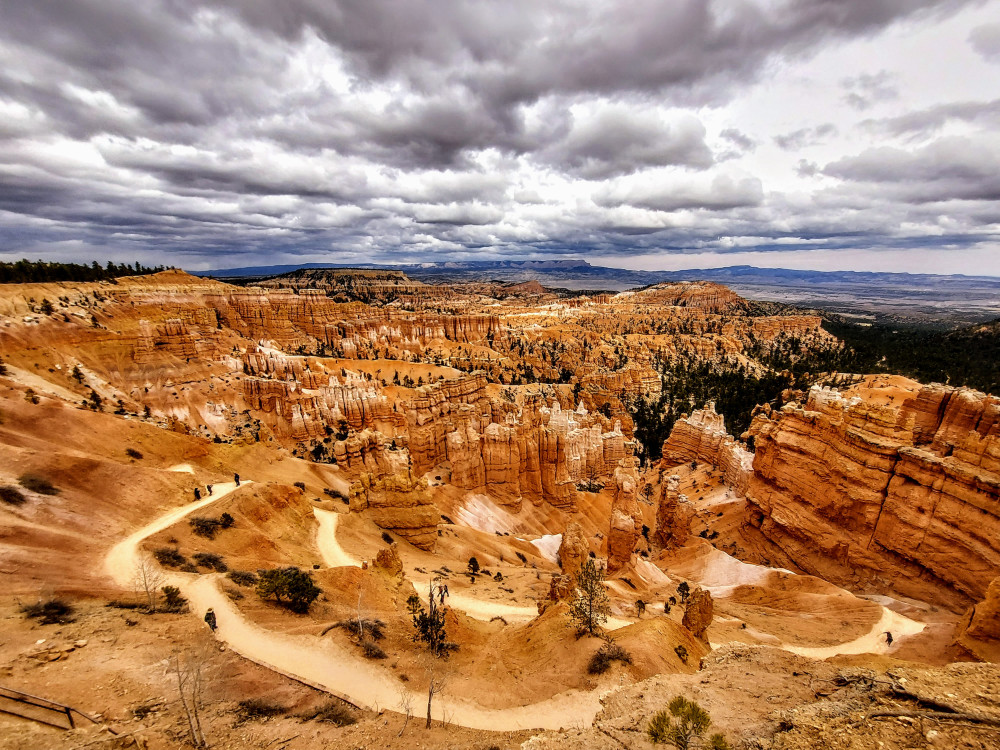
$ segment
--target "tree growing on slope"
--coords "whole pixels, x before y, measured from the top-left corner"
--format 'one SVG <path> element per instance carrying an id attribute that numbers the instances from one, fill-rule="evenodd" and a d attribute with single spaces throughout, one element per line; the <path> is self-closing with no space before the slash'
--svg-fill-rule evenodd
<path id="1" fill-rule="evenodd" d="M 322 592 L 314 583 L 311 576 L 295 567 L 282 568 L 258 571 L 257 588 L 258 595 L 263 598 L 273 597 L 279 604 L 299 613 L 305 613 L 311 604 Z"/>
<path id="2" fill-rule="evenodd" d="M 701 739 L 711 725 L 711 719 L 707 711 L 696 703 L 682 696 L 676 696 L 670 703 L 667 710 L 661 711 L 654 715 L 647 728 L 647 734 L 653 744 L 670 743 L 680 750 L 690 750 L 693 741 Z M 708 747 L 712 750 L 729 750 L 730 746 L 722 734 L 716 733 L 709 738 Z"/>
<path id="3" fill-rule="evenodd" d="M 588 558 L 576 574 L 575 596 L 571 606 L 570 614 L 580 633 L 587 633 L 597 635 L 602 624 L 606 622 L 610 611 L 610 601 L 603 582 L 605 574 L 605 567 L 597 565 L 594 559 Z"/>

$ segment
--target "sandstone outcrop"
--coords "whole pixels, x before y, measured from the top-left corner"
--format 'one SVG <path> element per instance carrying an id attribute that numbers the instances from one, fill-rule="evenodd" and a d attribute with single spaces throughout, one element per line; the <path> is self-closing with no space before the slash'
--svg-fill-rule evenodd
<path id="1" fill-rule="evenodd" d="M 582 528 L 580 524 L 574 521 L 569 523 L 563 533 L 558 552 L 558 559 L 563 574 L 567 576 L 574 576 L 587 559 L 589 552 L 589 545 Z"/>
<path id="2" fill-rule="evenodd" d="M 377 553 L 374 562 L 374 567 L 382 571 L 391 576 L 400 576 L 403 572 L 403 567 L 402 562 L 399 556 L 397 546 L 393 544 L 388 547 L 380 549 Z"/>
<path id="3" fill-rule="evenodd" d="M 695 514 L 695 509 L 688 501 L 685 495 L 679 493 L 679 477 L 673 474 L 660 484 L 660 495 L 657 501 L 656 524 L 654 532 L 654 541 L 665 549 L 674 549 L 684 544 L 690 535 L 691 524 Z"/>
<path id="4" fill-rule="evenodd" d="M 922 386 L 910 380 L 909 397 L 900 403 L 871 392 L 844 393 L 813 387 L 804 406 L 791 403 L 772 415 L 759 414 L 751 427 L 756 447 L 745 519 L 782 548 L 794 562 L 808 572 L 856 589 L 888 590 L 962 609 L 985 596 L 988 585 L 1000 572 L 1000 400 L 969 390 L 936 385 Z"/>
<path id="5" fill-rule="evenodd" d="M 369 473 L 363 473 L 358 480 L 351 485 L 349 501 L 351 512 L 363 512 L 379 527 L 393 532 L 420 549 L 433 550 L 437 540 L 437 528 L 440 518 L 439 510 L 433 505 L 426 480 L 417 478 L 408 472 L 389 475 L 379 478 Z"/>
<path id="6" fill-rule="evenodd" d="M 726 432 L 723 416 L 716 413 L 714 402 L 708 402 L 702 410 L 696 410 L 689 416 L 676 422 L 669 437 L 662 446 L 663 465 L 672 466 L 696 460 L 719 468 L 722 472 L 725 483 L 741 495 L 745 495 L 753 469 L 753 454 Z"/>
<path id="7" fill-rule="evenodd" d="M 711 625 L 714 615 L 714 601 L 709 591 L 697 586 L 690 594 L 686 603 L 682 623 L 696 638 L 703 638 L 706 630 Z"/>
<path id="8" fill-rule="evenodd" d="M 981 659 L 988 661 L 1000 661 L 1000 577 L 996 577 L 991 583 L 986 592 L 985 598 L 969 610 L 958 627 L 957 643 Z"/>
<path id="9" fill-rule="evenodd" d="M 628 564 L 637 541 L 641 533 L 642 523 L 641 509 L 637 500 L 639 479 L 637 459 L 630 457 L 621 461 L 614 474 L 616 489 L 612 504 L 609 533 L 607 541 L 608 547 L 608 560 L 607 569 L 609 573 L 615 573 Z"/>

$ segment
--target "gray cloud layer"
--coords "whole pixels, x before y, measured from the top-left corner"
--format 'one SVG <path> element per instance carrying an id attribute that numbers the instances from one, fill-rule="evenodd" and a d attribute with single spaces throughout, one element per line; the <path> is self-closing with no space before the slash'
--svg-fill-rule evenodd
<path id="1" fill-rule="evenodd" d="M 231 0 L 209 4 L 185 0 L 0 0 L 0 239 L 4 254 L 92 252 L 177 262 L 172 253 L 187 253 L 191 265 L 242 265 L 250 255 L 259 260 L 337 252 L 331 261 L 437 259 L 443 253 L 523 255 L 596 252 L 625 254 L 645 247 L 688 252 L 719 246 L 719 237 L 751 237 L 763 249 L 779 249 L 781 237 L 841 245 L 845 236 L 892 244 L 892 225 L 926 219 L 928 203 L 969 202 L 951 224 L 966 244 L 982 240 L 983 201 L 997 200 L 997 142 L 987 137 L 943 138 L 910 150 L 873 149 L 799 171 L 839 182 L 817 189 L 808 211 L 769 191 L 762 178 L 730 165 L 761 142 L 736 126 L 709 131 L 697 108 L 722 106 L 778 60 L 805 59 L 831 44 L 878 34 L 892 24 L 946 17 L 975 2 L 959 0 L 780 0 L 771 3 L 639 0 L 625 2 L 491 3 L 433 0 Z M 931 135 L 954 118 L 996 129 L 997 102 L 965 102 L 867 123 L 867 128 L 897 135 Z M 843 97 L 859 110 L 896 95 L 891 78 L 879 71 L 844 82 Z M 770 136 L 782 150 L 797 152 L 839 132 L 834 124 L 820 124 Z M 982 55 L 994 55 L 996 28 L 980 27 L 969 40 Z"/>

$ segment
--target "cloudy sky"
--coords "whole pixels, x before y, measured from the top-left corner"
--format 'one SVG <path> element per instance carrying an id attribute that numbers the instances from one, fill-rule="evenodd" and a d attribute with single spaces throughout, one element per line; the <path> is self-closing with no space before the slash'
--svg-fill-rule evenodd
<path id="1" fill-rule="evenodd" d="M 1000 275 L 1000 0 L 547 0 L 87 0 L 0 0 L 0 258 L 141 260 L 199 269 L 308 261 L 405 263 L 440 260 L 575 258 L 630 268 L 669 269 L 737 265 Z"/>

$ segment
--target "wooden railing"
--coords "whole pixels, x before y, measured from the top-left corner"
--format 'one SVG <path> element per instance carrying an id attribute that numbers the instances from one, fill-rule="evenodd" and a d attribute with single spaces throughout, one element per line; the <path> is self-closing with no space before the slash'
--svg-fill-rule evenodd
<path id="1" fill-rule="evenodd" d="M 99 720 L 73 707 L 6 687 L 0 685 L 0 712 L 6 713 L 67 730 L 75 728 L 74 714 L 96 724 L 102 723 Z M 109 729 L 113 734 L 117 733 Z"/>

